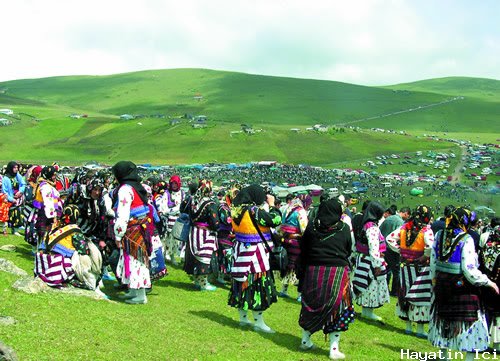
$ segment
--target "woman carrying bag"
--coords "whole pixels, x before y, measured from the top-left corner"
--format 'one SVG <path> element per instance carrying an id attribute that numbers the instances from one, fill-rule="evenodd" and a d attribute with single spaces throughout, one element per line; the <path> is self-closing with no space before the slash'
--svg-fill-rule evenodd
<path id="1" fill-rule="evenodd" d="M 274 196 L 266 194 L 263 188 L 258 185 L 250 185 L 240 191 L 233 201 L 231 214 L 235 241 L 233 259 L 233 266 L 231 270 L 232 282 L 228 302 L 230 306 L 237 308 L 239 312 L 240 326 L 251 326 L 252 322 L 248 318 L 248 310 L 252 310 L 253 316 L 255 321 L 254 330 L 260 332 L 275 333 L 263 320 L 263 312 L 269 308 L 271 304 L 277 302 L 277 296 L 274 282 L 270 268 L 268 252 L 264 240 L 271 243 L 271 227 L 278 227 L 281 223 L 281 214 L 274 204 Z"/>

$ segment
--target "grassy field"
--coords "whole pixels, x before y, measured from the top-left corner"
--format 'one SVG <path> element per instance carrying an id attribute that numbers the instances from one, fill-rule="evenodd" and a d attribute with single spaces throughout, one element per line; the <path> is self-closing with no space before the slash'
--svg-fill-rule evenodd
<path id="1" fill-rule="evenodd" d="M 11 326 L 0 326 L 0 339 L 6 344 L 14 348 L 21 360 L 223 360 L 327 360 L 329 345 L 321 332 L 312 336 L 318 349 L 306 353 L 298 350 L 301 334 L 298 322 L 300 307 L 298 301 L 281 299 L 265 313 L 266 322 L 277 332 L 273 335 L 265 335 L 239 328 L 237 312 L 227 305 L 228 289 L 222 286 L 212 293 L 194 291 L 189 277 L 179 268 L 169 267 L 169 275 L 156 283 L 147 305 L 131 306 L 118 301 L 113 303 L 54 293 L 26 294 L 15 290 L 10 286 L 17 278 L 4 272 L 0 273 L 0 315 L 14 317 L 18 322 Z M 371 360 L 378 361 L 400 360 L 400 349 L 423 352 L 436 350 L 426 341 L 404 334 L 404 323 L 395 316 L 395 298 L 377 312 L 387 320 L 385 325 L 365 321 L 358 318 L 341 337 L 341 349 L 350 360 L 359 361 Z M 11 260 L 30 274 L 34 266 L 28 245 L 19 237 L 0 237 L 0 244 L 15 244 L 18 251 L 12 253 L 0 251 L 0 257 Z M 115 300 L 117 295 L 111 284 L 107 283 L 105 291 Z"/>
<path id="2" fill-rule="evenodd" d="M 405 130 L 412 135 L 439 133 L 451 138 L 469 137 L 472 141 L 495 142 L 500 132 L 500 102 L 496 96 L 500 81 L 470 78 L 435 79 L 390 87 L 369 87 L 337 82 L 265 76 L 200 69 L 176 69 L 147 71 L 105 76 L 74 76 L 19 80 L 0 83 L 0 89 L 6 89 L 6 93 L 0 95 L 0 106 L 13 109 L 20 119 L 12 118 L 14 125 L 2 128 L 0 143 L 0 162 L 15 159 L 26 161 L 77 163 L 92 160 L 110 163 L 123 159 L 160 164 L 178 164 L 194 162 L 241 162 L 273 159 L 284 162 L 323 165 L 372 157 L 384 152 L 399 153 L 417 150 L 440 149 L 446 146 L 415 137 L 402 138 L 392 135 L 374 135 L 368 132 L 323 135 L 306 133 L 304 129 L 315 124 L 350 124 L 364 128 L 380 127 L 386 129 Z M 178 126 L 170 126 L 169 119 L 186 115 L 208 115 L 208 128 L 203 130 L 192 129 L 185 118 Z M 242 135 L 230 136 L 230 132 L 240 130 L 240 124 L 248 124 L 264 132 L 252 136 Z M 119 120 L 118 116 L 124 113 L 149 115 L 162 114 L 168 118 L 147 118 L 126 121 Z M 88 114 L 88 118 L 74 119 L 68 117 L 71 113 Z M 466 95 L 464 99 L 438 104 L 458 95 Z M 291 127 L 303 129 L 297 134 L 290 131 Z M 202 94 L 203 99 L 197 101 L 193 96 Z M 380 118 L 357 121 L 376 116 Z M 12 148 L 14 138 L 17 146 Z"/>

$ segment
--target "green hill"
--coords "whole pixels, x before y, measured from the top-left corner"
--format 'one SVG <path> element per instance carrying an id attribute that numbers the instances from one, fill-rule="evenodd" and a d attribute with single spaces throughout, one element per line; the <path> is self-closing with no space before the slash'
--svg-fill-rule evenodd
<path id="1" fill-rule="evenodd" d="M 431 92 L 441 94 L 446 94 L 456 96 L 470 96 L 487 100 L 498 102 L 500 97 L 500 81 L 492 79 L 463 77 L 447 77 L 443 78 L 440 78 L 400 84 L 389 86 L 386 88 L 402 90 L 404 89 L 413 91 L 426 92 Z"/>
<path id="2" fill-rule="evenodd" d="M 73 76 L 18 80 L 0 83 L 0 89 L 6 90 L 0 97 L 0 106 L 13 109 L 21 117 L 11 126 L 2 128 L 3 137 L 0 141 L 1 160 L 22 159 L 29 161 L 72 161 L 97 160 L 109 162 L 125 158 L 163 163 L 218 161 L 242 161 L 270 159 L 293 163 L 327 164 L 370 157 L 381 153 L 450 148 L 450 143 L 437 143 L 415 138 L 361 131 L 330 132 L 326 134 L 306 132 L 305 128 L 319 123 L 329 125 L 343 124 L 366 128 L 378 127 L 387 129 L 406 130 L 414 134 L 429 132 L 455 132 L 469 134 L 472 130 L 485 141 L 494 141 L 495 134 L 500 133 L 500 101 L 483 94 L 477 88 L 483 79 L 469 80 L 469 92 L 478 96 L 450 101 L 454 83 L 449 81 L 441 94 L 436 91 L 439 79 L 419 82 L 422 89 L 414 90 L 400 85 L 389 88 L 360 86 L 338 82 L 265 76 L 200 69 L 175 69 L 147 71 L 105 76 Z M 189 115 L 208 115 L 207 129 L 192 129 L 186 118 L 177 125 L 170 125 L 169 119 Z M 248 124 L 263 131 L 254 135 L 230 134 L 241 129 L 240 124 Z M 122 121 L 118 116 L 125 113 L 141 115 L 141 119 Z M 68 117 L 71 113 L 88 114 L 88 118 L 73 119 Z M 500 85 L 500 81 L 488 80 L 491 90 Z M 300 129 L 300 133 L 291 133 L 291 127 Z"/>

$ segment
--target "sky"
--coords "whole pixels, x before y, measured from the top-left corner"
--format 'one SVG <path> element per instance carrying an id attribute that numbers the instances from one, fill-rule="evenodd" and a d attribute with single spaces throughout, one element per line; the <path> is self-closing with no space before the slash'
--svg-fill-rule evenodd
<path id="1" fill-rule="evenodd" d="M 0 0 L 0 9 L 2 13 L 0 81 L 67 75 L 104 75 L 154 69 L 201 68 L 288 77 L 339 81 L 364 85 L 386 85 L 447 76 L 464 76 L 500 79 L 500 1 L 494 0 L 269 0 L 76 0 Z"/>

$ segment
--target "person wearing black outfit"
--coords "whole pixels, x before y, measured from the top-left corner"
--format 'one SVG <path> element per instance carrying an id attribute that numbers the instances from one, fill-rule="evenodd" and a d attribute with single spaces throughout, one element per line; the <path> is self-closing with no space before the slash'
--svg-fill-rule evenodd
<path id="1" fill-rule="evenodd" d="M 317 217 L 309 223 L 304 233 L 301 245 L 303 274 L 302 280 L 302 307 L 299 319 L 299 324 L 302 328 L 302 339 L 300 347 L 303 351 L 314 348 L 311 338 L 312 334 L 322 329 L 325 334 L 329 334 L 330 342 L 330 359 L 342 359 L 346 356 L 339 351 L 340 332 L 348 330 L 348 326 L 354 319 L 354 311 L 352 301 L 352 292 L 349 279 L 350 264 L 349 260 L 352 252 L 352 241 L 350 227 L 345 223 L 341 221 L 342 211 L 342 203 L 335 198 L 323 202 L 319 205 Z"/>

